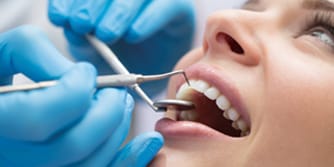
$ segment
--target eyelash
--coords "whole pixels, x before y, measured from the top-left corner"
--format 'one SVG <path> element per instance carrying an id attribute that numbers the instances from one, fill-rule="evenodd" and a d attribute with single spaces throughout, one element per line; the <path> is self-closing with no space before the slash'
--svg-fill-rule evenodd
<path id="1" fill-rule="evenodd" d="M 318 11 L 313 14 L 312 15 L 306 25 L 306 30 L 305 28 L 306 33 L 305 34 L 312 32 L 313 30 L 317 30 L 314 28 L 322 28 L 326 31 L 325 32 L 329 33 L 330 37 L 333 41 L 334 43 L 334 17 L 332 13 L 331 12 L 323 11 Z M 334 45 L 330 46 L 334 51 Z M 330 45 L 328 44 L 326 43 L 326 45 Z"/>

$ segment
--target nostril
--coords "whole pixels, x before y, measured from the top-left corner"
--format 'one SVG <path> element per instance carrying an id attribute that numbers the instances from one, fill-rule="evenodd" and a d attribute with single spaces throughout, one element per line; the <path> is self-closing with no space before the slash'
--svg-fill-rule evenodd
<path id="1" fill-rule="evenodd" d="M 238 54 L 244 54 L 244 50 L 243 49 L 236 40 L 235 40 L 230 36 L 222 32 L 219 32 L 216 37 L 217 42 L 224 42 L 226 41 L 232 51 Z"/>

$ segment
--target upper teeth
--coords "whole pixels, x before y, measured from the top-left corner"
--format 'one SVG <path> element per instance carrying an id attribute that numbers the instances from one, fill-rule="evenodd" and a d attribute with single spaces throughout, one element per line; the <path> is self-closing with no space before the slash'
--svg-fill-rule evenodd
<path id="1" fill-rule="evenodd" d="M 191 92 L 194 90 L 203 94 L 209 99 L 214 100 L 216 101 L 216 105 L 223 111 L 223 114 L 222 114 L 225 118 L 233 121 L 232 126 L 234 128 L 238 130 L 241 130 L 241 135 L 244 136 L 249 134 L 249 128 L 245 121 L 240 115 L 238 111 L 234 108 L 233 107 L 228 99 L 215 87 L 202 80 L 189 80 L 191 86 L 190 86 L 186 83 L 181 86 L 178 91 L 175 98 L 180 99 L 187 100 L 191 100 Z M 197 113 L 193 111 L 182 111 L 180 115 L 180 118 L 184 120 L 189 120 L 194 121 L 197 117 Z"/>

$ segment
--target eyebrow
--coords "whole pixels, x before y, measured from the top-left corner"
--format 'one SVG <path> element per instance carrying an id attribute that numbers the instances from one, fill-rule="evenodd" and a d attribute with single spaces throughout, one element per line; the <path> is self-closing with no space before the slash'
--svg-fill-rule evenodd
<path id="1" fill-rule="evenodd" d="M 334 11 L 334 2 L 330 2 L 329 0 L 304 0 L 302 4 L 302 7 L 306 9 L 318 10 L 333 11 Z M 251 1 L 253 0 L 249 0 Z"/>

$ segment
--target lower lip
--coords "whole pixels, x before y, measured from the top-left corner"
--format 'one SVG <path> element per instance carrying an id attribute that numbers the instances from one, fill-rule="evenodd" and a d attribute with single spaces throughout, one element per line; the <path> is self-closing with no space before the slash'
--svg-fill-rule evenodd
<path id="1" fill-rule="evenodd" d="M 211 128 L 205 125 L 199 123 L 188 121 L 175 121 L 168 118 L 163 118 L 156 123 L 155 130 L 159 132 L 166 138 L 204 138 L 212 138 L 216 139 L 227 138 L 233 139 L 230 137 L 219 132 L 214 130 Z"/>

